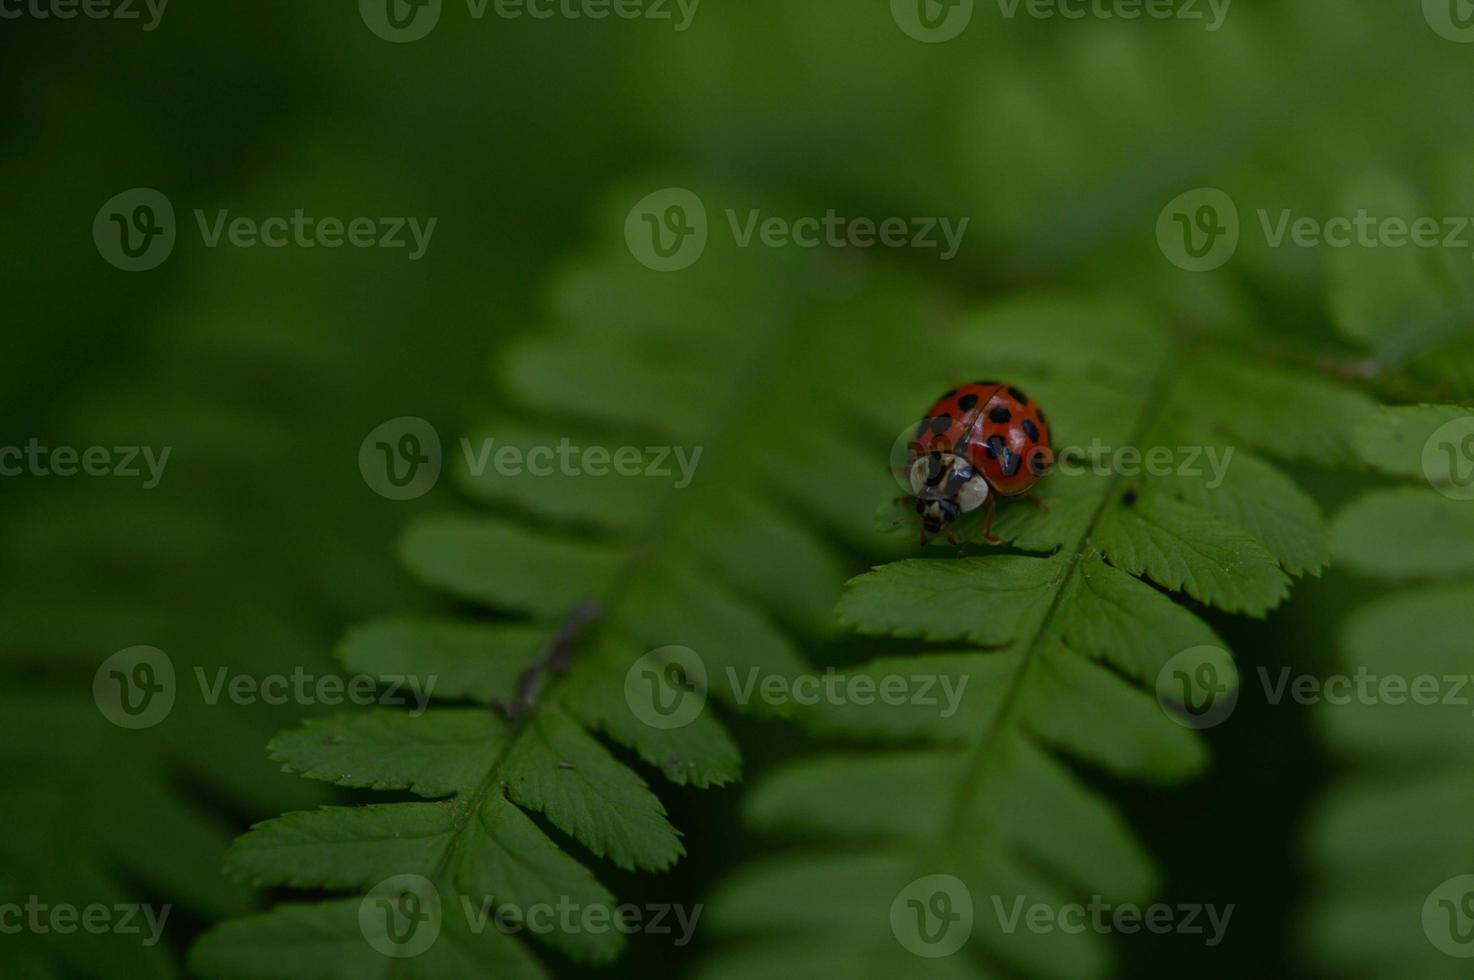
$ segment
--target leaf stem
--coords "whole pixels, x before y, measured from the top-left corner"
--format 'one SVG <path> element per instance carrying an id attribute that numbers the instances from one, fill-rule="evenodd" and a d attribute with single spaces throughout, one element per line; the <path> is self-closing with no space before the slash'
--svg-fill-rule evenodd
<path id="1" fill-rule="evenodd" d="M 990 758 L 985 750 L 1013 720 L 1029 670 L 1036 661 L 1035 654 L 1049 629 L 1072 580 L 1084 560 L 1095 551 L 1089 543 L 1109 504 L 1115 499 L 1123 474 L 1115 471 L 1111 477 L 1071 553 L 1052 599 L 1027 642 L 1013 680 L 991 722 L 971 748 L 965 770 L 947 809 L 941 832 L 944 841 L 965 836 L 968 829 L 974 786 L 979 780 Z M 1130 437 L 1129 445 L 1140 445 L 1157 421 L 1174 381 L 1181 354 L 1178 343 L 1173 340 L 1153 376 L 1140 414 Z"/>

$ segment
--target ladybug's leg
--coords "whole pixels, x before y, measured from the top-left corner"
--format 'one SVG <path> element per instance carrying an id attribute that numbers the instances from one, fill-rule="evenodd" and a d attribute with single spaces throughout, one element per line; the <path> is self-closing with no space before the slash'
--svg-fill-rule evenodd
<path id="1" fill-rule="evenodd" d="M 1004 543 L 1004 539 L 992 534 L 991 530 L 996 514 L 996 501 L 991 493 L 986 500 L 987 514 L 982 531 L 983 538 L 988 544 L 997 545 Z"/>
<path id="2" fill-rule="evenodd" d="M 1049 512 L 1050 508 L 1046 500 L 1032 493 L 1025 495 L 1022 499 L 1026 500 L 1042 512 Z"/>

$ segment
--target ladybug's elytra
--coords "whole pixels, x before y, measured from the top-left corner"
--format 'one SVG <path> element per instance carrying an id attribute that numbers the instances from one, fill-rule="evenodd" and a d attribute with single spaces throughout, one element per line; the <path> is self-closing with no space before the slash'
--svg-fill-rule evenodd
<path id="1" fill-rule="evenodd" d="M 987 504 L 989 511 L 983 534 L 991 542 L 998 542 L 990 533 L 996 502 L 990 490 L 1007 498 L 1023 494 L 1048 472 L 1053 462 L 1049 427 L 1044 411 L 1018 388 L 1001 382 L 979 381 L 946 392 L 929 410 L 908 446 L 907 462 L 910 486 L 923 526 L 923 544 L 927 535 L 945 532 L 955 544 L 956 534 L 947 528 L 958 517 Z"/>

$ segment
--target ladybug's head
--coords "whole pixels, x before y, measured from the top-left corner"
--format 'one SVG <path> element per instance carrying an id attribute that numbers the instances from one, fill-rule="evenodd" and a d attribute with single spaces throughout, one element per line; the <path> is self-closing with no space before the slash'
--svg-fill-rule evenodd
<path id="1" fill-rule="evenodd" d="M 916 457 L 910 468 L 909 477 L 917 514 L 921 517 L 926 533 L 937 534 L 963 514 L 976 510 L 986 502 L 989 490 L 986 480 L 965 458 L 949 452 L 933 452 Z"/>

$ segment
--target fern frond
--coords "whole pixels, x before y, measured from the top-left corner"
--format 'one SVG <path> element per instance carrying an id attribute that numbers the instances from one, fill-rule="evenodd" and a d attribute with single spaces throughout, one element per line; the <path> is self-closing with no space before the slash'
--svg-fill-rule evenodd
<path id="1" fill-rule="evenodd" d="M 1354 611 L 1340 630 L 1340 669 L 1348 678 L 1368 678 L 1370 686 L 1344 703 L 1323 703 L 1316 711 L 1323 742 L 1350 770 L 1320 800 L 1306 838 L 1315 881 L 1307 916 L 1304 950 L 1322 969 L 1335 976 L 1464 977 L 1468 972 L 1468 898 L 1474 887 L 1474 841 L 1467 815 L 1474 793 L 1467 762 L 1474 741 L 1469 705 L 1474 692 L 1468 632 L 1474 607 L 1474 504 L 1438 492 L 1437 487 L 1456 489 L 1453 472 L 1425 471 L 1423 448 L 1442 424 L 1461 418 L 1474 433 L 1474 411 L 1453 405 L 1387 409 L 1363 430 L 1368 464 L 1383 472 L 1429 483 L 1371 490 L 1346 505 L 1332 525 L 1335 555 L 1355 576 L 1377 583 L 1379 596 Z"/>
<path id="2" fill-rule="evenodd" d="M 1330 25 L 1313 2 L 1295 0 L 1270 6 L 1235 6 L 1224 30 L 1143 31 L 1125 21 L 1093 23 L 1089 31 L 1063 31 L 978 8 L 968 30 L 948 44 L 917 47 L 883 16 L 851 18 L 843 51 L 834 50 L 832 13 L 794 8 L 777 13 L 730 9 L 713 12 L 721 27 L 644 62 L 646 85 L 676 73 L 703 81 L 673 100 L 659 120 L 663 139 L 716 162 L 744 151 L 708 121 L 714 112 L 756 128 L 747 165 L 823 188 L 842 177 L 846 194 L 902 213 L 971 215 L 975 229 L 961 258 L 978 275 L 996 275 L 1001 266 L 1031 274 L 1108 269 L 1098 282 L 1129 283 L 1135 296 L 1156 290 L 1190 308 L 1237 307 L 1232 286 L 1213 276 L 1174 277 L 1155 251 L 1154 225 L 1160 210 L 1183 190 L 1202 185 L 1220 186 L 1240 201 L 1246 230 L 1243 259 L 1269 282 L 1303 285 L 1317 274 L 1315 257 L 1253 247 L 1251 205 L 1277 209 L 1291 202 L 1312 214 L 1330 210 L 1336 190 L 1371 166 L 1388 166 L 1468 137 L 1468 118 L 1459 112 L 1459 82 L 1467 68 L 1459 48 L 1435 43 L 1422 19 L 1390 5 Z M 826 59 L 782 58 L 760 78 L 743 71 L 739 52 L 772 43 L 776 36 L 789 52 L 825 49 Z M 1416 112 L 1382 81 L 1393 72 L 1419 97 Z M 771 119 L 764 107 L 786 99 L 793 113 Z M 893 67 L 882 77 L 871 77 L 878 61 Z M 1265 106 L 1278 92 L 1294 95 Z M 804 119 L 802 140 L 792 120 Z"/>
<path id="3" fill-rule="evenodd" d="M 399 618 L 370 623 L 351 633 L 339 653 L 349 669 L 377 676 L 433 676 L 435 705 L 420 717 L 378 710 L 315 722 L 273 740 L 271 752 L 287 769 L 345 786 L 411 792 L 427 800 L 295 813 L 258 825 L 234 845 L 226 865 L 250 884 L 358 894 L 318 904 L 290 904 L 218 927 L 195 945 L 191 965 L 208 977 L 310 977 L 384 967 L 385 959 L 364 940 L 355 911 L 383 880 L 410 874 L 430 883 L 443 909 L 440 937 L 414 961 L 417 976 L 537 976 L 543 970 L 523 941 L 462 915 L 462 907 L 524 908 L 541 903 L 613 908 L 614 897 L 548 828 L 622 869 L 662 871 L 685 852 L 658 796 L 610 742 L 680 786 L 719 787 L 740 775 L 739 751 L 714 711 L 681 728 L 648 725 L 626 676 L 643 654 L 673 645 L 694 649 L 705 666 L 709 696 L 736 709 L 765 707 L 740 695 L 740 679 L 750 671 L 792 680 L 806 669 L 798 638 L 822 635 L 845 572 L 840 536 L 862 541 L 875 498 L 891 484 L 882 459 L 865 455 L 865 436 L 910 415 L 870 400 L 883 372 L 907 399 L 937 378 L 925 361 L 902 369 L 878 354 L 892 342 L 897 315 L 923 324 L 908 290 L 878 279 L 859 295 L 838 301 L 805 296 L 812 259 L 729 249 L 674 277 L 647 272 L 615 249 L 577 267 L 554 289 L 555 324 L 499 362 L 496 379 L 520 412 L 497 417 L 467 442 L 457 477 L 469 495 L 494 508 L 494 516 L 446 513 L 414 523 L 403 540 L 403 562 L 423 582 L 497 613 L 496 619 Z M 611 457 L 627 446 L 658 471 L 629 475 L 578 473 L 558 459 L 549 474 L 497 466 L 495 453 L 505 447 L 564 449 L 584 469 L 592 449 Z M 577 961 L 607 962 L 625 945 L 620 932 L 560 929 L 534 938 Z M 573 647 L 558 638 L 570 616 L 596 607 L 599 614 Z"/>
<path id="4" fill-rule="evenodd" d="M 1151 859 L 1109 804 L 1075 772 L 1075 760 L 1122 778 L 1170 784 L 1199 773 L 1207 760 L 1201 739 L 1151 694 L 1172 657 L 1192 648 L 1219 648 L 1211 663 L 1226 690 L 1236 682 L 1222 639 L 1173 592 L 1220 611 L 1262 616 L 1285 598 L 1292 576 L 1320 571 L 1327 550 L 1316 505 L 1266 458 L 1321 459 L 1351 452 L 1351 427 L 1373 407 L 1354 393 L 1172 334 L 1137 312 L 1110 304 L 1036 299 L 1008 302 L 968 322 L 953 343 L 959 362 L 1009 378 L 1047 407 L 1063 459 L 1097 450 L 1176 448 L 1184 434 L 1237 450 L 1222 481 L 1061 467 L 1036 488 L 1048 510 L 1016 506 L 997 526 L 1024 555 L 895 562 L 852 580 L 837 608 L 842 621 L 858 632 L 912 641 L 845 676 L 939 678 L 964 692 L 954 715 L 925 704 L 820 704 L 807 719 L 820 731 L 892 746 L 863 755 L 837 754 L 792 762 L 754 790 L 747 813 L 758 829 L 811 837 L 813 846 L 746 868 L 714 895 L 708 921 L 733 941 L 710 963 L 709 976 L 778 975 L 807 946 L 823 949 L 833 969 L 854 976 L 995 976 L 1008 971 L 1074 980 L 1108 973 L 1110 946 L 1091 931 L 1036 933 L 1009 918 L 1016 903 L 1140 902 L 1158 887 Z M 932 875 L 952 876 L 970 903 L 967 947 L 946 959 L 921 959 L 902 947 L 905 889 Z M 916 639 L 944 646 L 917 650 Z"/>
<path id="5" fill-rule="evenodd" d="M 1468 326 L 1474 314 L 1474 276 L 1469 273 L 1469 247 L 1449 247 L 1468 239 L 1464 223 L 1474 214 L 1474 205 L 1462 176 L 1471 149 L 1467 142 L 1441 148 L 1432 157 L 1426 188 L 1405 177 L 1375 171 L 1343 187 L 1338 210 L 1352 216 L 1365 212 L 1383 221 L 1398 220 L 1421 242 L 1433 241 L 1435 247 L 1390 248 L 1357 238 L 1349 247 L 1332 251 L 1328 260 L 1327 301 L 1331 315 L 1344 335 L 1368 351 L 1381 369 L 1410 371 L 1460 397 L 1474 389 L 1474 338 Z"/>
<path id="6" fill-rule="evenodd" d="M 1329 680 L 1315 714 L 1322 742 L 1347 771 L 1317 801 L 1304 843 L 1314 882 L 1303 918 L 1301 950 L 1318 971 L 1333 976 L 1465 977 L 1471 948 L 1464 940 L 1474 879 L 1474 846 L 1466 817 L 1474 786 L 1466 771 L 1470 736 L 1468 629 L 1474 604 L 1474 511 L 1465 491 L 1473 465 L 1465 439 L 1474 432 L 1474 411 L 1465 405 L 1415 404 L 1384 408 L 1357 426 L 1357 463 L 1387 480 L 1346 502 L 1331 525 L 1335 562 L 1372 589 L 1339 627 L 1337 670 L 1352 696 L 1332 698 Z M 1326 304 L 1340 332 L 1368 354 L 1366 374 L 1399 402 L 1468 399 L 1474 391 L 1474 335 L 1468 328 L 1474 285 L 1465 250 L 1445 247 L 1446 218 L 1470 214 L 1471 198 L 1459 174 L 1468 149 L 1457 141 L 1429 153 L 1421 183 L 1398 171 L 1372 167 L 1341 186 L 1339 208 L 1352 216 L 1362 210 L 1380 219 L 1436 225 L 1438 247 L 1387 248 L 1360 240 L 1329 253 Z"/>
<path id="7" fill-rule="evenodd" d="M 85 445 L 171 447 L 171 463 L 156 488 L 145 492 L 122 481 L 53 481 L 43 490 L 8 484 L 2 564 L 11 570 L 0 605 L 6 627 L 0 662 L 11 681 L 0 695 L 0 759 L 7 776 L 0 798 L 6 832 L 0 847 L 0 902 L 65 907 L 138 906 L 166 916 L 157 938 L 139 915 L 140 932 L 26 930 L 4 937 L 1 959 L 23 976 L 179 976 L 184 922 L 243 915 L 254 903 L 250 889 L 218 873 L 237 821 L 326 800 L 321 788 L 274 773 L 258 749 L 265 737 L 301 710 L 201 698 L 195 672 L 228 669 L 257 676 L 326 662 L 310 641 L 322 612 L 302 608 L 321 570 L 306 562 L 287 576 L 266 552 L 238 546 L 253 535 L 288 532 L 299 515 L 240 507 L 237 490 L 256 472 L 291 472 L 280 456 L 302 421 L 264 418 L 215 389 L 209 402 L 185 390 L 163 395 L 183 377 L 211 377 L 201 338 L 181 324 L 184 367 L 160 356 L 157 369 L 96 387 L 67 413 L 60 430 Z M 156 644 L 172 658 L 176 697 L 167 717 L 151 728 L 129 731 L 106 720 L 93 696 L 93 677 L 110 653 L 138 643 Z M 289 358 L 235 352 L 226 372 L 237 383 L 280 380 Z M 310 522 L 315 514 L 292 477 L 277 485 Z M 264 480 L 253 485 L 265 499 L 273 488 Z"/>

